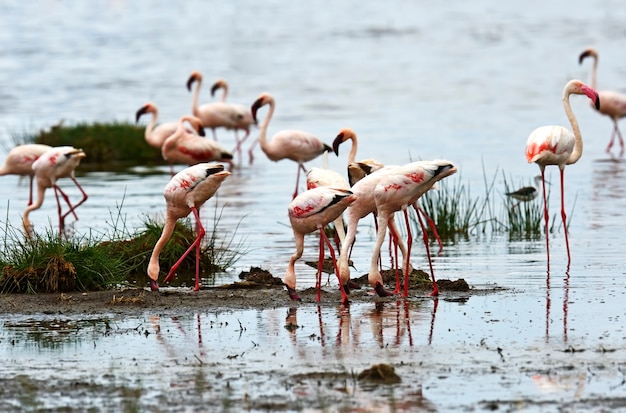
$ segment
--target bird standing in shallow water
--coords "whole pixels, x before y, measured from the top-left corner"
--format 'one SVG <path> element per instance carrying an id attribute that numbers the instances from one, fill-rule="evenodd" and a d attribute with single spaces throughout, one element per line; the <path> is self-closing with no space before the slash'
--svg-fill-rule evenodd
<path id="1" fill-rule="evenodd" d="M 624 141 L 618 125 L 618 120 L 626 116 L 626 96 L 617 92 L 608 90 L 597 91 L 600 100 L 602 103 L 599 108 L 594 104 L 591 105 L 600 113 L 610 117 L 613 122 L 614 127 L 612 133 L 609 143 L 606 148 L 606 152 L 610 153 L 616 136 L 620 144 L 620 158 L 624 153 Z M 585 58 L 589 57 L 593 58 L 593 64 L 591 78 L 591 88 L 597 89 L 597 76 L 598 54 L 595 48 L 589 48 L 581 53 L 579 57 L 579 64 L 582 64 Z"/>
<path id="2" fill-rule="evenodd" d="M 0 176 L 12 174 L 12 175 L 29 176 L 29 198 L 28 205 L 32 205 L 33 185 L 33 180 L 35 173 L 31 165 L 42 155 L 47 151 L 52 148 L 51 146 L 39 144 L 22 144 L 24 145 L 19 145 L 10 150 L 4 164 L 0 169 Z"/>
<path id="3" fill-rule="evenodd" d="M 71 212 L 77 220 L 78 218 L 74 210 L 87 200 L 88 196 L 81 186 L 75 178 L 74 173 L 75 169 L 86 155 L 82 150 L 69 146 L 63 146 L 52 148 L 39 157 L 32 165 L 37 183 L 37 201 L 26 208 L 23 215 L 23 224 L 27 237 L 32 238 L 33 230 L 29 217 L 30 212 L 40 208 L 44 201 L 45 192 L 47 188 L 53 188 L 57 202 L 59 222 L 59 235 L 62 236 L 65 228 L 65 219 Z M 71 179 L 82 194 L 82 199 L 77 203 L 72 205 L 67 195 L 57 184 L 57 180 L 66 177 Z M 59 195 L 64 199 L 70 209 L 63 214 Z"/>
<path id="4" fill-rule="evenodd" d="M 288 213 L 296 244 L 296 251 L 290 258 L 284 281 L 291 299 L 301 300 L 296 291 L 296 285 L 295 262 L 302 256 L 304 247 L 304 235 L 319 230 L 320 236 L 320 246 L 316 287 L 318 288 L 317 300 L 320 301 L 321 283 L 321 274 L 324 258 L 324 243 L 328 245 L 338 279 L 339 277 L 335 254 L 332 245 L 325 234 L 323 228 L 342 214 L 347 207 L 354 202 L 355 198 L 351 191 L 344 189 L 337 189 L 321 186 L 306 191 L 295 197 L 289 205 Z M 348 298 L 340 281 L 340 287 L 342 294 L 342 303 L 348 303 Z"/>
<path id="5" fill-rule="evenodd" d="M 159 258 L 161 252 L 173 233 L 177 220 L 186 217 L 193 212 L 196 222 L 197 235 L 195 240 L 186 251 L 171 268 L 165 279 L 166 284 L 175 276 L 176 270 L 185 257 L 195 248 L 196 252 L 196 271 L 195 292 L 200 289 L 199 265 L 200 261 L 200 244 L 205 234 L 205 230 L 200 220 L 199 209 L 204 203 L 214 195 L 225 179 L 229 176 L 230 172 L 224 170 L 224 165 L 212 163 L 200 163 L 187 168 L 175 175 L 165 187 L 164 192 L 166 203 L 166 216 L 163 231 L 152 252 L 147 271 L 152 292 L 158 290 L 158 278 L 160 269 Z"/>
<path id="6" fill-rule="evenodd" d="M 526 186 L 518 189 L 514 191 L 505 193 L 509 197 L 517 201 L 511 208 L 513 209 L 522 202 L 529 202 L 533 200 L 538 196 L 539 188 L 542 179 L 541 175 L 536 175 L 534 178 L 535 186 Z"/>
<path id="7" fill-rule="evenodd" d="M 545 178 L 545 166 L 550 165 L 558 165 L 560 172 L 561 200 L 561 213 L 567 250 L 568 264 L 571 260 L 568 236 L 566 216 L 564 205 L 564 170 L 566 165 L 577 163 L 582 155 L 583 147 L 582 135 L 577 121 L 571 107 L 569 99 L 571 94 L 586 95 L 594 104 L 598 110 L 602 105 L 597 91 L 578 80 L 570 80 L 563 89 L 562 102 L 573 131 L 562 126 L 545 126 L 535 129 L 528 138 L 525 151 L 527 162 L 532 163 L 538 163 L 541 172 L 544 210 L 546 245 L 548 264 L 550 260 L 548 235 L 549 229 L 549 219 L 546 195 Z"/>
<path id="8" fill-rule="evenodd" d="M 297 173 L 295 190 L 292 199 L 296 197 L 298 193 L 298 187 L 300 174 L 300 170 L 307 172 L 303 164 L 319 156 L 325 152 L 333 150 L 330 146 L 324 143 L 312 134 L 297 130 L 283 130 L 278 132 L 272 137 L 271 141 L 267 141 L 267 129 L 275 108 L 275 100 L 269 93 L 262 93 L 252 105 L 251 109 L 255 122 L 257 119 L 257 113 L 260 108 L 269 104 L 269 110 L 260 126 L 260 132 L 258 140 L 263 151 L 269 159 L 276 162 L 283 159 L 290 159 L 298 163 L 298 168 Z"/>

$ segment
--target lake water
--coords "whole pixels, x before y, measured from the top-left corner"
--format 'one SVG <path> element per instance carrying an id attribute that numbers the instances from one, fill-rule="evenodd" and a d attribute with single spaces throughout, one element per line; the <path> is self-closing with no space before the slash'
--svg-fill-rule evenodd
<path id="1" fill-rule="evenodd" d="M 262 91 L 272 92 L 278 104 L 268 134 L 292 127 L 311 132 L 330 144 L 341 127 L 352 127 L 360 137 L 358 158 L 374 157 L 385 164 L 401 164 L 417 159 L 448 158 L 460 168 L 455 178 L 468 185 L 475 196 L 484 195 L 486 181 L 497 175 L 495 189 L 498 199 L 504 191 L 502 172 L 516 183 L 531 183 L 539 168 L 526 162 L 523 151 L 528 134 L 539 125 L 568 123 L 561 104 L 561 89 L 570 78 L 589 81 L 590 61 L 580 67 L 577 55 L 589 45 L 599 49 L 599 87 L 626 92 L 624 50 L 626 10 L 617 0 L 504 3 L 491 0 L 432 2 L 419 1 L 219 2 L 110 1 L 74 2 L 40 0 L 36 2 L 2 1 L 0 72 L 0 146 L 12 147 L 12 136 L 35 132 L 59 123 L 133 121 L 136 110 L 150 99 L 159 107 L 161 121 L 175 120 L 190 111 L 191 97 L 184 84 L 192 70 L 200 70 L 205 76 L 200 101 L 209 101 L 209 86 L 218 76 L 229 80 L 229 101 L 250 105 Z M 566 199 L 569 214 L 572 261 L 568 273 L 562 231 L 551 235 L 550 284 L 546 284 L 545 240 L 511 241 L 503 234 L 489 234 L 447 246 L 433 261 L 439 278 L 465 278 L 471 286 L 494 284 L 524 292 L 509 300 L 499 296 L 439 305 L 433 343 L 455 351 L 488 335 L 492 347 L 521 334 L 514 345 L 521 350 L 548 342 L 589 348 L 612 347 L 623 357 L 624 278 L 625 183 L 626 163 L 614 160 L 604 152 L 612 127 L 610 120 L 592 111 L 586 98 L 575 96 L 571 100 L 586 142 L 582 159 L 566 169 Z M 209 224 L 214 211 L 224 208 L 219 227 L 226 239 L 242 240 L 250 249 L 220 281 L 231 281 L 242 270 L 258 265 L 281 277 L 294 247 L 286 213 L 295 182 L 296 165 L 292 161 L 270 162 L 257 147 L 254 165 L 240 164 L 202 211 Z M 161 190 L 168 180 L 167 167 L 159 175 L 108 172 L 77 174 L 90 198 L 78 211 L 75 232 L 107 231 L 119 210 L 130 230 L 165 208 Z M 26 181 L 8 175 L 0 180 L 0 218 L 18 227 L 28 194 Z M 372 243 L 372 220 L 364 219 L 352 257 L 359 272 L 367 271 Z M 56 221 L 54 200 L 50 192 L 43 208 L 30 215 L 38 231 Z M 473 406 L 472 397 L 449 403 L 441 392 L 433 389 L 428 398 L 444 411 L 451 406 Z M 297 267 L 299 289 L 313 285 L 314 271 L 300 262 Z M 559 211 L 558 173 L 551 167 L 548 174 L 552 184 L 551 213 Z M 344 171 L 349 145 L 337 156 L 328 157 L 328 167 Z M 416 267 L 425 267 L 423 247 L 416 243 L 412 257 Z M 303 260 L 315 260 L 317 240 L 309 237 Z M 227 146 L 234 145 L 233 133 L 221 131 L 217 137 Z M 421 351 L 433 352 L 427 340 L 416 341 Z M 496 325 L 483 323 L 485 317 L 504 320 Z M 487 375 L 479 375 L 487 388 L 494 388 Z M 321 158 L 306 166 L 322 166 Z M 531 320 L 538 329 L 523 328 Z M 520 389 L 509 383 L 510 395 Z M 501 392 L 484 397 L 505 398 Z M 402 352 L 406 343 L 395 346 Z"/>

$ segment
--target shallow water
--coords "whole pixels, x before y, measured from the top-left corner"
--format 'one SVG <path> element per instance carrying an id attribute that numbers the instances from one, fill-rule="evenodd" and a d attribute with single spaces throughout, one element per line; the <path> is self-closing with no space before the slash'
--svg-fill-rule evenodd
<path id="1" fill-rule="evenodd" d="M 352 127 L 360 137 L 358 158 L 374 157 L 386 164 L 404 163 L 414 159 L 446 158 L 456 163 L 460 172 L 454 177 L 469 185 L 474 196 L 484 195 L 484 181 L 496 176 L 496 196 L 503 196 L 502 172 L 515 183 L 530 183 L 538 168 L 525 162 L 523 150 L 527 135 L 538 125 L 567 122 L 559 99 L 564 83 L 571 78 L 589 79 L 589 62 L 578 66 L 578 54 L 590 44 L 600 49 L 599 87 L 622 90 L 626 64 L 622 60 L 626 11 L 616 0 L 509 4 L 489 0 L 433 4 L 417 1 L 288 3 L 273 1 L 224 4 L 220 2 L 140 3 L 105 0 L 80 4 L 54 1 L 2 3 L 5 24 L 0 27 L 0 124 L 6 131 L 0 143 L 12 147 L 11 136 L 47 128 L 59 122 L 134 120 L 135 111 L 148 99 L 158 104 L 162 121 L 173 120 L 190 110 L 191 98 L 184 85 L 191 70 L 200 70 L 206 78 L 200 100 L 209 100 L 207 83 L 224 76 L 231 85 L 230 101 L 250 105 L 262 91 L 272 92 L 278 103 L 269 134 L 288 127 L 308 130 L 330 143 L 341 127 Z M 54 333 L 61 341 L 45 346 L 26 332 L 33 328 L 55 331 L 40 320 L 4 319 L 2 351 L 32 377 L 73 374 L 127 382 L 140 381 L 155 392 L 168 391 L 174 373 L 184 376 L 184 386 L 194 387 L 194 374 L 209 375 L 195 357 L 180 355 L 186 348 L 205 361 L 214 350 L 223 357 L 246 352 L 246 357 L 223 360 L 224 375 L 243 373 L 288 374 L 291 364 L 315 371 L 319 359 L 339 370 L 358 370 L 380 360 L 396 364 L 400 374 L 412 377 L 397 393 L 410 394 L 418 384 L 435 411 L 480 407 L 480 400 L 548 400 L 566 403 L 598 396 L 624 397 L 623 374 L 624 260 L 624 162 L 614 162 L 604 151 L 612 128 L 609 120 L 592 111 L 583 97 L 571 99 L 586 141 L 583 158 L 565 171 L 572 263 L 567 272 L 563 231 L 551 234 L 552 263 L 548 279 L 544 240 L 510 241 L 506 235 L 488 234 L 447 246 L 433 261 L 439 278 L 465 278 L 471 286 L 498 285 L 512 290 L 458 302 L 440 301 L 432 323 L 433 300 L 411 300 L 408 313 L 412 337 L 394 338 L 399 307 L 385 306 L 382 313 L 392 320 L 381 347 L 371 304 L 350 307 L 352 336 L 337 344 L 341 316 L 328 308 L 321 311 L 326 340 L 309 337 L 320 332 L 319 317 L 314 307 L 299 308 L 295 335 L 283 328 L 288 307 L 271 310 L 183 315 L 176 321 L 160 318 L 162 335 L 115 334 L 90 340 L 85 328 L 78 334 Z M 231 282 L 241 270 L 258 265 L 281 277 L 294 247 L 285 212 L 295 184 L 295 165 L 288 161 L 270 163 L 257 148 L 254 165 L 241 164 L 202 211 L 209 228 L 214 212 L 224 209 L 217 229 L 248 246 L 249 252 L 217 280 Z M 146 215 L 155 216 L 165 207 L 161 192 L 168 178 L 166 167 L 145 176 L 140 168 L 126 173 L 77 173 L 90 198 L 79 210 L 75 233 L 105 233 L 122 220 L 131 233 Z M 18 227 L 27 198 L 26 180 L 6 176 L 0 188 L 0 220 Z M 371 220 L 363 220 L 353 257 L 358 273 L 366 272 L 372 243 Z M 95 330 L 108 318 L 116 330 L 152 329 L 154 314 L 143 314 L 134 319 L 116 320 L 114 315 L 93 315 Z M 53 199 L 49 193 L 44 207 L 31 215 L 39 232 L 55 223 Z M 300 262 L 297 267 L 299 289 L 313 285 L 314 271 Z M 558 211 L 558 172 L 550 170 L 552 214 Z M 146 353 L 164 361 L 167 379 L 158 367 L 131 361 L 145 358 Z M 270 391 L 256 378 L 232 392 Z M 356 398 L 380 397 L 376 408 L 388 408 L 389 393 L 362 393 Z M 343 171 L 348 147 L 337 157 L 329 157 L 328 166 Z M 315 260 L 317 240 L 308 238 L 303 260 Z M 574 355 L 578 364 L 572 371 L 550 372 L 551 365 L 565 365 Z M 412 261 L 425 268 L 423 248 L 416 242 Z M 109 363 L 93 365 L 94 347 Z M 460 368 L 473 372 L 471 382 L 453 372 Z M 227 146 L 234 142 L 231 134 L 222 132 L 218 139 Z M 531 368 L 515 360 L 533 354 Z M 568 347 L 588 349 L 583 353 L 563 353 Z M 605 370 L 595 369 L 593 358 L 600 358 Z M 282 351 L 289 362 L 277 368 Z M 600 348 L 616 349 L 611 353 L 595 353 Z M 228 321 L 228 327 L 215 327 L 219 320 Z M 531 380 L 540 371 L 545 380 Z M 247 328 L 241 335 L 237 319 Z M 7 375 L 19 373 L 5 365 Z M 5 345 L 17 336 L 17 345 Z M 321 166 L 321 159 L 307 165 Z"/>

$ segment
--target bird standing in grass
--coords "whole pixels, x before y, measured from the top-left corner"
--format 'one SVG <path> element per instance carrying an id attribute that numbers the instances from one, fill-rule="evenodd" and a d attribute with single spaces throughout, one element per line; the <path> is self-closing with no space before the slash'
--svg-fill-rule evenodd
<path id="1" fill-rule="evenodd" d="M 86 201 L 88 196 L 76 179 L 73 173 L 83 157 L 87 156 L 83 150 L 69 146 L 52 147 L 38 158 L 32 165 L 37 184 L 37 201 L 26 208 L 23 215 L 23 224 L 27 237 L 32 238 L 33 234 L 33 229 L 30 221 L 29 216 L 32 211 L 40 208 L 44 202 L 45 192 L 47 188 L 53 188 L 55 193 L 57 204 L 59 223 L 59 235 L 62 236 L 65 229 L 65 219 L 71 212 L 77 220 L 78 219 L 75 209 Z M 72 205 L 66 193 L 57 185 L 57 181 L 62 178 L 70 178 L 82 194 L 82 199 L 77 203 Z M 62 213 L 61 202 L 59 196 L 63 198 L 69 208 L 68 212 Z"/>
<path id="2" fill-rule="evenodd" d="M 198 291 L 200 287 L 200 244 L 205 234 L 205 230 L 200 220 L 199 210 L 202 205 L 215 194 L 225 179 L 229 176 L 230 172 L 224 170 L 224 165 L 213 163 L 200 163 L 187 168 L 175 175 L 165 187 L 164 192 L 166 203 L 166 216 L 163 231 L 152 252 L 147 271 L 151 290 L 158 291 L 158 278 L 160 269 L 159 258 L 161 252 L 173 233 L 177 220 L 186 217 L 193 212 L 196 222 L 196 239 L 179 259 L 171 268 L 165 279 L 166 283 L 173 279 L 177 268 L 187 255 L 195 248 L 196 256 L 196 278 L 194 290 Z"/>
<path id="3" fill-rule="evenodd" d="M 548 235 L 549 231 L 549 218 L 546 195 L 545 178 L 545 166 L 550 165 L 558 165 L 560 172 L 561 200 L 561 216 L 565 235 L 568 263 L 571 261 L 565 208 L 564 191 L 564 166 L 576 163 L 582 155 L 583 149 L 583 142 L 580 128 L 571 107 L 569 99 L 571 94 L 585 95 L 591 100 L 598 110 L 602 105 L 597 91 L 578 80 L 570 80 L 564 87 L 562 95 L 562 102 L 567 116 L 572 127 L 572 131 L 562 126 L 545 126 L 535 129 L 528 138 L 525 151 L 527 162 L 532 163 L 537 163 L 541 171 L 544 209 L 546 248 L 548 265 L 550 260 Z"/>
<path id="4" fill-rule="evenodd" d="M 538 195 L 542 177 L 541 175 L 536 175 L 534 178 L 535 186 L 527 186 L 523 187 L 511 192 L 506 192 L 505 195 L 512 199 L 518 201 L 510 208 L 514 208 L 522 202 L 529 202 L 535 199 Z"/>

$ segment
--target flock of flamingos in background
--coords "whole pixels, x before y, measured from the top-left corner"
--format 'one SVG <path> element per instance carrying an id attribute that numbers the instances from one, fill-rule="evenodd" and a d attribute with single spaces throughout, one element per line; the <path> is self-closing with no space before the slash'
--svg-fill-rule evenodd
<path id="1" fill-rule="evenodd" d="M 225 169 L 224 162 L 233 166 L 233 153 L 237 153 L 241 163 L 241 146 L 254 125 L 259 127 L 259 135 L 249 149 L 249 162 L 253 163 L 253 150 L 256 143 L 271 161 L 289 159 L 297 163 L 296 184 L 292 201 L 288 206 L 288 214 L 295 238 L 296 252 L 290 257 L 284 280 L 290 299 L 298 300 L 294 263 L 303 255 L 304 235 L 319 231 L 320 237 L 317 283 L 319 301 L 325 244 L 329 248 L 342 296 L 342 303 L 347 303 L 350 289 L 358 287 L 350 279 L 349 256 L 355 240 L 357 224 L 361 218 L 373 213 L 377 224 L 376 242 L 371 257 L 368 281 L 379 297 L 397 294 L 408 295 L 408 276 L 411 272 L 410 256 L 412 239 L 407 212 L 409 207 L 414 206 L 423 233 L 431 271 L 433 295 L 438 293 L 428 247 L 428 239 L 422 216 L 433 225 L 418 204 L 419 198 L 439 181 L 455 173 L 457 169 L 452 162 L 445 160 L 420 161 L 402 165 L 385 166 L 371 159 L 356 162 L 357 138 L 353 130 L 347 128 L 341 129 L 331 147 L 307 132 L 296 130 L 281 130 L 268 139 L 267 130 L 275 109 L 275 101 L 271 94 L 263 93 L 249 106 L 227 103 L 228 84 L 220 79 L 211 87 L 211 95 L 222 89 L 221 101 L 197 105 L 203 77 L 199 72 L 193 72 L 187 82 L 187 89 L 192 92 L 192 115 L 184 115 L 178 121 L 158 124 L 158 107 L 149 101 L 136 112 L 136 121 L 149 112 L 153 115 L 144 132 L 148 144 L 160 149 L 163 157 L 171 166 L 172 178 L 165 187 L 166 215 L 163 231 L 153 250 L 147 271 L 151 291 L 158 291 L 160 253 L 172 234 L 176 221 L 194 213 L 197 237 L 179 260 L 173 264 L 164 281 L 169 283 L 181 261 L 194 249 L 196 254 L 196 291 L 200 288 L 199 269 L 200 245 L 205 234 L 199 215 L 199 208 L 213 196 L 230 173 Z M 548 219 L 544 170 L 547 165 L 557 165 L 560 171 L 561 199 L 561 215 L 564 225 L 568 265 L 571 261 L 564 203 L 564 170 L 566 165 L 577 163 L 582 154 L 583 144 L 580 129 L 569 102 L 570 94 L 587 95 L 596 111 L 612 118 L 614 128 L 606 150 L 610 153 L 616 136 L 620 144 L 620 158 L 624 152 L 624 142 L 618 126 L 618 120 L 626 115 L 626 96 L 610 91 L 596 91 L 597 51 L 589 48 L 578 57 L 580 65 L 587 56 L 594 60 L 590 87 L 579 80 L 570 80 L 563 89 L 563 105 L 572 130 L 561 126 L 545 126 L 535 129 L 528 138 L 526 148 L 526 161 L 537 163 L 541 171 L 547 256 L 549 266 Z M 82 150 L 69 146 L 54 147 L 36 144 L 23 144 L 11 149 L 1 170 L 0 175 L 15 174 L 30 177 L 30 199 L 22 217 L 26 237 L 33 238 L 33 227 L 29 218 L 31 212 L 41 207 L 46 189 L 53 188 L 57 204 L 60 235 L 64 232 L 65 218 L 71 214 L 77 219 L 76 210 L 89 197 L 74 176 L 74 170 L 86 155 Z M 379 267 L 379 254 L 388 230 L 395 246 L 401 250 L 404 287 L 397 276 L 395 291 L 385 289 Z M 305 169 L 304 164 L 331 150 L 339 156 L 339 145 L 351 140 L 347 177 L 326 168 Z M 75 205 L 56 183 L 62 178 L 70 178 L 83 195 Z M 225 149 L 217 142 L 217 128 L 234 129 L 236 146 L 232 152 Z M 323 228 L 331 222 L 335 223 L 340 245 L 338 261 Z M 407 243 L 401 240 L 394 218 L 395 212 L 404 213 L 408 231 Z M 297 194 L 301 171 L 306 173 L 307 191 Z M 185 164 L 191 166 L 174 175 L 173 164 Z M 259 126 L 257 113 L 266 105 L 267 112 Z M 211 129 L 214 140 L 203 137 L 205 128 Z M 33 203 L 33 178 L 37 185 L 37 198 Z M 535 198 L 538 191 L 526 191 L 532 195 L 521 199 Z M 63 213 L 61 197 L 69 209 Z M 343 225 L 344 216 L 347 222 L 347 233 Z M 246 134 L 239 138 L 240 130 Z"/>

